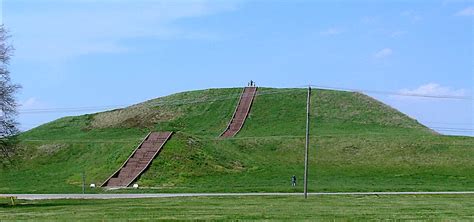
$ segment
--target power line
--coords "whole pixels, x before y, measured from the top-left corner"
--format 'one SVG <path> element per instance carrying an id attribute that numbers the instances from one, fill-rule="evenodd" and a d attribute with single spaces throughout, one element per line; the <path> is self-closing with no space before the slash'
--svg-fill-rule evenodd
<path id="1" fill-rule="evenodd" d="M 114 105 L 96 106 L 74 107 L 49 108 L 39 109 L 21 109 L 19 113 L 24 114 L 51 113 L 79 112 L 109 109 L 116 109 L 126 107 L 131 107 L 144 104 L 153 106 L 174 105 L 180 105 L 201 103 L 225 100 L 238 98 L 241 93 L 232 93 L 220 97 L 216 97 L 212 99 L 177 99 L 167 100 L 166 97 L 159 98 L 157 102 L 146 102 L 133 105 L 128 104 Z M 440 95 L 419 94 L 384 91 L 369 90 L 352 88 L 346 88 L 329 86 L 311 85 L 314 87 L 320 89 L 334 90 L 352 92 L 358 92 L 376 94 L 394 95 L 398 96 L 417 97 L 436 99 L 441 99 L 474 100 L 473 96 L 462 96 Z M 261 92 L 256 95 L 258 96 L 263 95 L 284 93 L 304 90 L 298 87 L 293 88 L 275 89 L 275 92 Z"/>
<path id="2" fill-rule="evenodd" d="M 428 122 L 422 121 L 423 123 L 430 124 L 448 125 L 454 125 L 469 126 L 474 126 L 474 122 L 470 123 L 454 123 L 438 122 Z"/>
<path id="3" fill-rule="evenodd" d="M 26 114 L 49 113 L 56 113 L 73 112 L 90 111 L 94 111 L 104 109 L 119 109 L 125 107 L 131 108 L 136 107 L 146 107 L 169 106 L 173 106 L 194 104 L 203 103 L 213 102 L 227 100 L 236 99 L 240 98 L 241 93 L 233 93 L 222 96 L 215 97 L 211 99 L 198 99 L 194 98 L 188 99 L 177 99 L 167 100 L 166 97 L 158 98 L 156 102 L 145 102 L 137 104 L 131 105 L 114 105 L 98 106 L 76 107 L 49 108 L 45 109 L 24 109 L 19 111 L 20 114 Z M 284 91 L 280 90 L 272 92 L 260 92 L 255 96 L 260 96 L 274 94 L 280 94 L 297 91 L 299 91 L 302 89 L 285 89 Z"/>
<path id="4" fill-rule="evenodd" d="M 123 107 L 128 105 L 107 105 L 105 106 L 96 106 L 76 107 L 67 107 L 53 108 L 33 109 L 20 109 L 20 113 L 39 112 L 44 112 L 59 111 L 63 111 L 67 112 L 69 111 L 73 111 L 80 110 L 78 111 L 85 110 L 90 110 L 105 109 Z"/>
<path id="5" fill-rule="evenodd" d="M 387 124 L 387 125 L 380 122 L 374 121 L 376 122 L 368 122 L 353 120 L 351 120 L 349 124 L 358 125 L 370 125 L 370 126 L 375 124 L 381 127 L 389 127 L 399 129 L 424 129 L 423 125 L 417 126 L 396 126 Z M 474 128 L 470 128 L 450 127 L 442 127 L 430 126 L 426 126 L 427 128 L 436 130 L 445 131 L 449 131 L 447 130 L 454 131 L 454 130 L 461 131 L 474 131 Z M 327 117 L 323 119 L 318 120 L 323 122 L 324 123 L 329 123 L 326 121 L 345 121 L 349 120 L 347 118 L 335 117 Z M 41 123 L 37 123 L 39 124 L 22 124 L 25 125 L 33 126 L 36 125 L 41 125 Z M 285 117 L 299 117 L 299 115 L 288 115 Z M 328 122 L 331 123 L 338 123 L 336 122 Z"/>
<path id="6" fill-rule="evenodd" d="M 102 144 L 113 143 L 136 143 L 140 142 L 143 138 L 117 139 L 108 139 L 110 140 L 94 139 L 81 140 L 75 139 L 68 139 L 22 139 L 23 142 L 41 143 L 48 142 L 61 143 L 84 144 L 98 143 Z M 229 138 L 224 140 L 220 138 L 210 137 L 197 137 L 191 138 L 200 141 L 218 141 L 239 140 L 243 141 L 250 140 L 261 140 L 284 139 L 300 139 L 303 143 L 306 136 L 255 136 L 253 137 L 241 137 Z M 415 140 L 398 141 L 393 143 L 409 143 L 414 144 L 421 143 L 431 145 L 442 145 L 465 146 L 474 146 L 474 140 L 472 143 L 466 142 L 458 143 L 460 142 L 443 142 L 431 141 L 427 139 L 432 139 L 432 137 L 429 138 L 418 138 Z M 324 134 L 316 136 L 310 136 L 310 138 L 320 139 L 323 138 L 336 138 L 342 136 L 364 136 L 364 141 L 387 142 L 387 139 L 383 138 L 375 138 L 365 137 L 370 135 L 374 136 L 377 135 L 379 136 L 383 134 L 374 134 L 370 133 L 360 134 L 340 133 L 342 134 Z M 188 139 L 172 138 L 172 140 L 179 141 L 189 141 Z"/>
<path id="7" fill-rule="evenodd" d="M 462 96 L 444 95 L 426 94 L 408 93 L 404 93 L 388 91 L 368 90 L 364 89 L 346 88 L 328 86 L 312 85 L 310 86 L 312 86 L 319 89 L 338 90 L 339 91 L 358 92 L 374 94 L 394 95 L 398 96 L 413 97 L 419 97 L 437 99 L 448 99 L 465 100 L 469 100 L 473 101 L 474 99 L 472 96 Z"/>
<path id="8" fill-rule="evenodd" d="M 445 130 L 452 130 L 467 131 L 474 131 L 474 129 L 472 128 L 455 128 L 439 127 L 430 127 L 434 129 Z"/>
<path id="9" fill-rule="evenodd" d="M 144 108 L 162 106 L 174 106 L 203 103 L 209 103 L 213 102 L 233 99 L 237 100 L 241 95 L 241 93 L 228 93 L 211 99 L 207 98 L 173 99 L 167 99 L 167 97 L 163 97 L 158 99 L 152 100 L 134 105 L 117 105 L 97 106 L 75 107 L 50 108 L 38 109 L 25 109 L 20 111 L 21 114 L 30 114 L 53 113 L 80 112 L 108 109 L 119 109 L 124 107 L 135 108 Z M 378 93 L 406 96 L 425 97 L 440 99 L 472 99 L 472 97 L 457 97 L 447 96 L 427 95 L 405 94 L 390 92 L 355 89 L 342 88 L 336 87 L 319 86 L 313 85 L 320 89 L 338 90 L 355 92 Z M 287 88 L 285 89 L 266 89 L 266 91 L 258 92 L 256 96 L 260 96 L 274 94 L 280 94 L 296 92 L 304 92 L 304 88 Z M 458 128 L 454 128 L 436 127 L 432 126 L 428 128 L 446 132 L 452 132 L 456 131 L 469 132 L 474 129 Z M 417 127 L 400 127 L 403 128 L 419 128 Z M 365 124 L 360 122 L 353 122 L 357 124 Z"/>

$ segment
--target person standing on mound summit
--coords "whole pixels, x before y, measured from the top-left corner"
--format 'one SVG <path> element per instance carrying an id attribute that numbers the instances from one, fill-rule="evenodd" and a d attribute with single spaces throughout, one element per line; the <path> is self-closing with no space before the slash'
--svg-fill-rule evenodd
<path id="1" fill-rule="evenodd" d="M 296 187 L 296 185 L 297 179 L 295 175 L 293 175 L 291 179 L 292 185 L 292 187 Z"/>

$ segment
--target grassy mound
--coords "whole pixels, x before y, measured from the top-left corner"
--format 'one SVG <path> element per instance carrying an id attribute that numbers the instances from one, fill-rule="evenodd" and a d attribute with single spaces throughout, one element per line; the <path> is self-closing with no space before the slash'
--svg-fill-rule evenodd
<path id="1" fill-rule="evenodd" d="M 290 177 L 295 174 L 301 181 L 303 170 L 306 100 L 306 89 L 259 89 L 249 117 L 240 133 L 234 138 L 222 140 L 217 137 L 225 128 L 233 113 L 242 89 L 229 89 L 215 89 L 186 92 L 152 100 L 123 109 L 100 113 L 60 119 L 31 130 L 22 134 L 23 157 L 17 159 L 16 166 L 0 170 L 0 193 L 28 192 L 32 193 L 81 192 L 82 173 L 86 173 L 87 183 L 100 184 L 123 163 L 144 136 L 150 131 L 172 131 L 176 132 L 159 156 L 138 182 L 143 187 L 149 187 L 142 192 L 290 191 L 301 191 L 303 186 L 290 187 Z M 312 97 L 312 108 L 310 174 L 310 191 L 411 191 L 470 190 L 474 181 L 474 139 L 469 137 L 454 137 L 438 135 L 402 113 L 362 94 L 327 90 L 315 90 Z"/>

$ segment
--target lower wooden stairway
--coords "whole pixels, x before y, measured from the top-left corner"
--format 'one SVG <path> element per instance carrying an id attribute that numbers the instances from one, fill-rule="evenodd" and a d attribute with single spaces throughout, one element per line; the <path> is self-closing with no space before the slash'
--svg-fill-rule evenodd
<path id="1" fill-rule="evenodd" d="M 152 162 L 154 158 L 158 155 L 163 147 L 170 138 L 173 132 L 153 132 L 148 134 L 142 142 L 134 151 L 121 167 L 104 182 L 100 187 L 127 187 L 131 185 L 149 166 Z"/>

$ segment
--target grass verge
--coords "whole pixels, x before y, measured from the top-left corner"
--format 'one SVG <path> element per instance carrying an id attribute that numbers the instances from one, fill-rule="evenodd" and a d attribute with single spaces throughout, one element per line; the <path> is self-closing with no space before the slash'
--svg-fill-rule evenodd
<path id="1" fill-rule="evenodd" d="M 58 200 L 36 201 L 21 201 L 17 206 L 10 206 L 5 203 L 0 203 L 0 220 L 30 220 L 39 221 L 62 220 L 86 221 L 165 220 L 310 220 L 341 220 L 345 221 L 392 220 L 474 220 L 474 195 L 443 195 L 381 196 L 369 195 L 371 196 L 310 196 L 309 200 L 304 200 L 302 196 L 282 197 L 197 197 L 148 199 L 100 200 Z"/>

